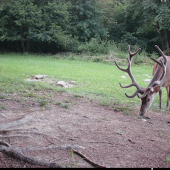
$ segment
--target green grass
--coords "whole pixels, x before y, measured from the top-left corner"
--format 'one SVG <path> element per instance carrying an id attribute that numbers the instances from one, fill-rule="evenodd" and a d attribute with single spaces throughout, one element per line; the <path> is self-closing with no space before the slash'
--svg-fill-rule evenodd
<path id="1" fill-rule="evenodd" d="M 76 96 L 85 96 L 91 99 L 99 100 L 102 105 L 106 105 L 113 103 L 120 106 L 122 105 L 126 105 L 133 108 L 136 105 L 140 105 L 141 101 L 137 97 L 130 99 L 125 96 L 125 92 L 130 95 L 135 92 L 135 88 L 133 87 L 126 89 L 122 89 L 119 85 L 119 81 L 123 85 L 127 85 L 131 83 L 131 81 L 126 73 L 119 70 L 115 65 L 111 65 L 107 64 L 89 61 L 73 60 L 63 59 L 51 56 L 26 55 L 16 54 L 0 54 L 0 94 L 7 94 L 16 93 L 22 96 L 33 97 L 38 97 L 36 93 L 39 89 L 43 90 L 56 91 L 66 91 Z M 74 80 L 77 85 L 71 88 L 64 89 L 60 87 L 55 86 L 55 83 L 52 85 L 48 83 L 42 82 L 29 82 L 25 80 L 37 74 L 47 75 L 55 82 L 61 80 L 69 81 Z M 147 83 L 142 81 L 147 78 L 144 74 L 152 75 L 152 66 L 140 65 L 137 66 L 132 64 L 132 71 L 136 80 L 139 84 L 141 86 L 147 87 Z M 163 108 L 166 103 L 166 93 L 163 87 Z M 152 107 L 158 107 L 158 95 L 157 95 Z M 126 79 L 121 78 L 121 76 L 126 76 Z M 44 105 L 41 99 L 40 105 Z"/>

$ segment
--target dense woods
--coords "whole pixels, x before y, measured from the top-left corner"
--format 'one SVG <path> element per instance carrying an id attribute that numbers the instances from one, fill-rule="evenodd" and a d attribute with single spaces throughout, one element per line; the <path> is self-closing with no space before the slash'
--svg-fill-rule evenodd
<path id="1" fill-rule="evenodd" d="M 169 54 L 170 26 L 170 0 L 89 0 L 12 0 L 0 0 L 0 52 L 8 51 L 13 52 L 53 53 L 69 51 L 74 52 L 83 52 L 90 51 L 93 53 L 102 53 L 107 54 L 109 51 L 109 47 L 115 45 L 122 50 L 127 50 L 127 44 L 134 45 L 141 47 L 151 54 L 155 50 L 154 47 L 155 44 L 159 45 L 165 53 Z"/>

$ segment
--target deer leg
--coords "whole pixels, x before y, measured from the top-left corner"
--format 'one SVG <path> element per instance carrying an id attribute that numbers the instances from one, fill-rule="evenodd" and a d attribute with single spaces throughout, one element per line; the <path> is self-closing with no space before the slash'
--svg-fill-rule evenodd
<path id="1" fill-rule="evenodd" d="M 170 93 L 169 86 L 166 87 L 167 93 L 167 107 L 169 110 L 169 103 Z"/>
<path id="2" fill-rule="evenodd" d="M 159 106 L 161 110 L 162 108 L 162 89 L 160 87 L 159 93 L 159 97 L 160 101 Z"/>

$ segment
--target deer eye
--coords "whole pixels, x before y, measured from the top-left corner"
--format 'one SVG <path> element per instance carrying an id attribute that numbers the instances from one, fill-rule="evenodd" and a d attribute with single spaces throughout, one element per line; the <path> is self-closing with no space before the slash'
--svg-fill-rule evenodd
<path id="1" fill-rule="evenodd" d="M 148 102 L 151 100 L 148 98 L 147 101 Z"/>

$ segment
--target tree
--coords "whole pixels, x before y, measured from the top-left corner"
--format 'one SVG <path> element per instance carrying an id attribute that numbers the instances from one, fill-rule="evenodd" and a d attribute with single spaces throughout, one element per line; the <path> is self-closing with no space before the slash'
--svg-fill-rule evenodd
<path id="1" fill-rule="evenodd" d="M 125 29 L 124 20 L 125 20 L 125 16 L 123 12 L 124 8 L 124 3 L 120 0 L 99 0 L 100 7 L 102 11 L 102 25 L 109 31 L 109 35 L 108 40 L 115 40 L 116 42 L 120 42 L 121 38 L 124 33 Z"/>
<path id="2" fill-rule="evenodd" d="M 169 19 L 170 13 L 170 1 L 168 0 L 141 0 L 143 1 L 135 0 L 131 0 L 126 3 L 126 10 L 128 11 L 128 15 L 131 15 L 131 18 L 136 21 L 137 28 L 136 33 L 140 38 L 147 35 L 148 39 L 147 45 L 149 43 L 159 43 L 162 47 L 162 49 L 167 51 L 168 54 L 169 52 L 169 37 L 170 23 Z M 140 22 L 140 27 L 139 25 Z"/>
<path id="3" fill-rule="evenodd" d="M 22 51 L 24 52 L 29 50 L 29 43 L 31 38 L 37 33 L 39 33 L 39 27 L 43 27 L 43 23 L 41 19 L 41 11 L 30 1 L 18 1 L 9 0 L 5 1 L 0 11 L 0 22 L 1 26 L 0 31 L 0 40 L 3 41 L 5 40 L 10 41 L 20 41 L 21 43 Z"/>
<path id="4" fill-rule="evenodd" d="M 72 33 L 73 37 L 77 37 L 77 39 L 81 42 L 89 41 L 92 38 L 106 39 L 107 35 L 108 37 L 108 32 L 107 30 L 101 22 L 101 16 L 102 12 L 100 7 L 99 5 L 99 1 L 97 0 L 69 0 L 71 4 L 70 9 L 69 7 L 69 12 L 71 16 L 70 26 L 72 27 Z"/>
<path id="5" fill-rule="evenodd" d="M 0 31 L 0 41 L 12 41 L 21 42 L 22 52 L 29 51 L 30 42 L 34 42 L 41 43 L 42 41 L 48 43 L 54 42 L 59 46 L 64 46 L 66 42 L 70 37 L 67 31 L 67 27 L 69 20 L 69 14 L 67 11 L 67 4 L 62 2 L 62 0 L 41 1 L 42 3 L 36 0 L 6 0 L 1 7 L 0 12 L 0 22 L 1 26 Z"/>

